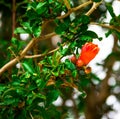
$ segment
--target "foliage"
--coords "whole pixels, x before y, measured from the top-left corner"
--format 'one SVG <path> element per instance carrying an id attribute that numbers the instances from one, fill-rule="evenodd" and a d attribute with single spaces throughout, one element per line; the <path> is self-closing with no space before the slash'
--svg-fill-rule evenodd
<path id="1" fill-rule="evenodd" d="M 98 46 L 93 44 L 92 43 L 94 39 L 102 40 L 94 31 L 88 29 L 89 24 L 90 25 L 93 18 L 91 19 L 93 13 L 97 11 L 96 9 L 101 3 L 103 4 L 101 0 L 86 1 L 87 5 L 83 3 L 78 4 L 78 8 L 74 6 L 74 0 L 72 2 L 68 0 L 35 0 L 31 1 L 27 0 L 24 0 L 20 2 L 16 2 L 16 17 L 17 19 L 15 24 L 11 24 L 17 26 L 12 32 L 12 36 L 10 40 L 0 39 L 0 48 L 3 49 L 0 53 L 1 56 L 2 54 L 6 55 L 0 58 L 1 62 L 0 67 L 4 66 L 9 60 L 13 61 L 9 68 L 9 64 L 7 68 L 8 71 L 2 73 L 0 82 L 0 118 L 13 119 L 20 119 L 18 118 L 27 119 L 60 119 L 69 117 L 69 113 L 73 113 L 74 117 L 73 118 L 79 119 L 80 113 L 85 113 L 86 106 L 89 101 L 89 96 L 94 88 L 97 93 L 97 88 L 103 82 L 96 75 L 91 72 L 91 68 L 87 64 L 95 57 L 99 50 Z M 109 12 L 112 17 L 109 24 L 109 30 L 106 34 L 107 37 L 113 33 L 120 39 L 119 30 L 118 30 L 120 23 L 120 16 L 116 16 L 114 12 L 111 4 L 107 4 L 104 2 L 106 8 Z M 63 41 L 57 43 L 58 47 L 49 51 L 52 48 L 43 48 L 42 41 L 46 41 L 45 43 L 47 47 L 47 40 L 50 40 L 51 36 L 58 34 Z M 75 63 L 82 57 L 85 61 L 85 59 L 90 57 L 88 63 L 79 66 Z M 74 102 L 73 109 L 65 107 L 65 102 L 70 98 Z M 94 19 L 94 21 L 98 22 L 100 26 L 106 27 L 101 19 L 102 14 L 100 11 L 100 16 L 98 19 Z M 60 96 L 64 103 L 59 106 L 55 106 L 54 103 Z M 12 5 L 15 7 L 13 3 L 7 2 L 6 3 L 2 0 L 0 4 L 7 6 L 12 9 Z M 20 35 L 22 34 L 29 34 L 29 38 L 25 41 L 21 40 Z M 106 97 L 99 101 L 98 100 L 98 105 L 105 101 L 108 95 L 111 95 L 106 93 Z M 78 97 L 75 99 L 73 99 L 73 95 L 75 90 L 79 93 Z M 54 24 L 52 31 L 47 25 L 52 23 Z M 84 46 L 88 47 L 84 51 L 80 53 L 80 49 L 82 50 Z M 105 68 L 111 69 L 112 62 L 111 65 L 103 66 Z M 99 115 L 96 111 L 96 117 L 100 118 L 103 115 Z M 74 61 L 69 58 L 74 55 Z M 95 6 L 91 7 L 91 5 L 94 1 Z M 92 50 L 92 58 L 89 56 Z M 116 60 L 113 58 L 113 65 Z M 99 82 L 98 84 L 94 84 L 95 81 Z M 24 13 L 22 12 L 22 8 L 24 8 Z M 90 45 L 93 49 L 88 48 Z M 80 8 L 83 4 L 84 8 Z M 49 29 L 50 33 L 46 33 Z M 35 58 L 31 57 L 33 56 L 38 56 Z M 16 65 L 20 65 L 18 69 Z M 78 12 L 82 10 L 85 12 Z M 62 12 L 65 15 L 61 15 Z M 111 56 L 115 58 L 115 55 Z M 15 13 L 13 11 L 12 15 Z M 106 60 L 105 64 L 106 62 L 110 60 Z M 95 45 L 93 47 L 91 45 Z M 27 57 L 28 55 L 29 59 Z"/>

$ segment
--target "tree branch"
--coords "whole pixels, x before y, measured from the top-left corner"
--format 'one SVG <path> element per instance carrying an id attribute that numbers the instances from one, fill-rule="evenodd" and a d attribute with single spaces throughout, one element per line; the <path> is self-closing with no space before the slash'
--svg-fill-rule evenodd
<path id="1" fill-rule="evenodd" d="M 12 37 L 14 37 L 14 32 L 16 24 L 16 0 L 13 0 L 12 3 Z"/>
<path id="2" fill-rule="evenodd" d="M 26 55 L 24 58 L 34 58 L 43 57 L 47 55 L 51 54 L 60 49 L 59 48 L 59 47 L 55 49 L 50 51 L 49 52 L 45 54 L 41 54 L 29 56 Z"/>
<path id="3" fill-rule="evenodd" d="M 87 90 L 87 95 L 88 93 L 86 100 L 86 107 L 85 111 L 86 119 L 101 119 L 102 114 L 101 116 L 101 114 L 103 110 L 103 104 L 105 103 L 106 99 L 110 94 L 110 88 L 108 84 L 108 81 L 112 74 L 112 69 L 114 64 L 116 60 L 114 56 L 112 56 L 108 61 L 108 58 L 106 63 L 105 61 L 105 67 L 107 70 L 106 75 L 104 79 L 105 80 L 102 80 L 99 88 L 99 92 L 97 87 L 97 90 L 95 85 L 90 85 L 92 86 L 88 89 L 90 90 Z M 116 36 L 114 36 L 114 44 L 112 52 L 116 52 L 117 50 L 117 46 L 116 48 L 118 40 Z"/>
<path id="4" fill-rule="evenodd" d="M 107 68 L 106 77 L 105 78 L 101 83 L 100 91 L 98 97 L 98 101 L 100 104 L 104 102 L 110 93 L 108 82 L 109 78 L 111 77 L 112 71 L 113 66 L 116 60 L 115 57 L 111 57 L 109 60 L 108 59 L 106 63 L 105 61 L 105 68 Z M 117 51 L 117 47 L 118 39 L 116 35 L 112 35 L 114 36 L 114 45 L 112 51 L 112 52 L 116 52 Z"/>
<path id="5" fill-rule="evenodd" d="M 72 8 L 65 14 L 61 16 L 57 17 L 57 19 L 61 19 L 65 18 L 71 14 L 71 13 L 81 9 L 82 8 L 87 6 L 93 3 L 92 1 L 87 1 L 89 2 L 86 2 L 74 8 Z"/>
<path id="6" fill-rule="evenodd" d="M 20 56 L 18 56 L 12 60 L 10 61 L 6 64 L 0 69 L 0 76 L 7 70 L 11 67 L 15 65 L 16 63 L 22 59 L 23 59 L 27 52 L 28 51 L 29 51 L 36 42 L 37 41 L 42 40 L 46 40 L 44 39 L 50 38 L 55 35 L 54 31 L 53 33 L 48 34 L 44 36 L 40 36 L 39 38 L 33 38 L 28 44 L 25 48 L 20 54 Z M 64 15 L 56 18 L 61 19 L 62 19 L 66 17 L 71 14 L 71 13 L 80 9 L 94 2 L 91 1 L 91 0 L 87 2 L 82 4 L 82 5 L 77 6 L 79 7 L 72 8 L 68 11 L 69 12 Z M 102 2 L 97 2 L 99 3 L 94 3 L 92 7 L 92 8 L 85 14 L 89 16 L 101 3 Z M 53 52 L 52 50 L 51 52 Z"/>
<path id="7" fill-rule="evenodd" d="M 28 51 L 29 51 L 36 42 L 37 41 L 41 40 L 45 40 L 49 38 L 50 38 L 55 35 L 54 31 L 53 33 L 48 34 L 44 36 L 40 36 L 39 38 L 33 38 L 28 44 L 25 48 L 21 53 L 20 56 L 18 56 L 12 60 L 10 61 L 6 64 L 0 69 L 0 77 L 2 74 L 3 73 L 11 67 L 13 66 L 22 59 L 23 59 L 27 52 Z"/>
<path id="8" fill-rule="evenodd" d="M 99 2 L 93 2 L 93 4 L 91 8 L 86 14 L 88 16 L 92 14 L 102 2 L 103 1 Z"/>
<path id="9" fill-rule="evenodd" d="M 115 31 L 120 32 L 120 29 L 119 29 L 114 26 L 105 24 L 100 24 L 102 23 L 98 24 L 100 23 L 91 22 L 90 24 L 92 25 L 96 25 L 100 26 L 104 28 L 107 28 L 113 30 L 117 30 Z"/>
<path id="10" fill-rule="evenodd" d="M 71 9 L 70 2 L 69 4 L 68 0 L 64 0 L 64 4 L 65 4 L 68 10 Z"/>

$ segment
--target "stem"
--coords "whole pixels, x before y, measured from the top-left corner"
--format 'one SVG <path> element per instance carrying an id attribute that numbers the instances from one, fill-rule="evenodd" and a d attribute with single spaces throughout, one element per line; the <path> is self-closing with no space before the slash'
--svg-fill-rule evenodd
<path id="1" fill-rule="evenodd" d="M 102 80 L 99 88 L 99 91 L 96 90 L 96 86 L 94 85 L 92 85 L 89 89 L 88 91 L 87 89 L 87 94 L 88 94 L 86 98 L 86 104 L 85 108 L 86 106 L 85 113 L 86 119 L 101 119 L 102 113 L 104 110 L 103 111 L 103 106 L 107 98 L 110 95 L 111 91 L 110 93 L 110 88 L 108 84 L 108 80 L 109 80 L 113 72 L 112 69 L 114 64 L 116 60 L 114 56 L 111 56 L 105 63 L 105 65 L 104 65 L 107 70 L 106 74 L 106 78 L 105 76 L 104 80 Z M 117 45 L 118 39 L 115 35 L 114 37 L 114 44 L 112 52 L 116 52 L 117 50 Z"/>
<path id="2" fill-rule="evenodd" d="M 64 0 L 64 4 L 65 4 L 68 10 L 71 9 L 70 2 L 69 4 L 68 0 Z"/>
<path id="3" fill-rule="evenodd" d="M 79 119 L 79 112 L 76 104 L 75 99 L 74 100 L 72 96 L 71 99 L 73 103 L 73 110 L 74 114 L 75 118 L 74 116 L 75 119 Z"/>
<path id="4" fill-rule="evenodd" d="M 29 115 L 30 114 L 31 119 L 35 119 L 34 118 L 31 113 L 30 111 Z"/>
<path id="5" fill-rule="evenodd" d="M 59 16 L 58 15 L 57 19 L 63 19 L 70 15 L 71 13 L 81 9 L 82 8 L 87 6 L 93 3 L 91 2 L 93 1 L 89 1 L 87 2 L 86 2 L 74 8 L 71 8 L 65 15 Z"/>
<path id="6" fill-rule="evenodd" d="M 0 76 L 7 70 L 11 67 L 13 66 L 22 59 L 23 59 L 27 52 L 28 51 L 31 49 L 34 44 L 35 43 L 37 43 L 35 42 L 41 40 L 45 40 L 49 38 L 50 38 L 55 35 L 54 31 L 53 33 L 48 34 L 44 36 L 42 36 L 38 38 L 33 38 L 28 44 L 25 48 L 21 53 L 20 56 L 18 56 L 12 60 L 10 61 L 6 64 L 0 69 Z"/>
<path id="7" fill-rule="evenodd" d="M 103 1 L 99 2 L 96 2 L 98 3 L 94 2 L 91 8 L 86 14 L 88 16 L 90 16 L 97 8 L 102 2 Z"/>
<path id="8" fill-rule="evenodd" d="M 101 26 L 101 27 L 110 29 L 115 30 L 118 32 L 120 32 L 120 29 L 119 29 L 114 26 L 105 24 L 100 24 L 102 23 L 98 24 L 100 23 L 91 22 L 90 24 L 92 25 L 96 25 Z"/>
<path id="9" fill-rule="evenodd" d="M 6 64 L 0 69 L 0 76 L 7 70 L 11 67 L 15 65 L 16 63 L 22 59 L 23 59 L 27 52 L 28 51 L 29 51 L 36 42 L 40 40 L 47 40 L 45 39 L 50 38 L 55 35 L 54 31 L 53 33 L 48 34 L 44 36 L 40 36 L 39 38 L 33 38 L 28 44 L 25 48 L 20 54 L 20 55 L 15 58 L 14 59 L 10 61 Z M 84 3 L 81 5 L 77 7 L 73 8 L 71 8 L 69 12 L 64 15 L 56 18 L 61 19 L 62 19 L 66 17 L 71 14 L 71 13 L 76 11 L 92 3 L 92 1 L 87 1 L 89 2 Z M 92 7 L 92 8 L 85 14 L 89 16 L 101 3 L 102 2 L 97 2 L 99 3 L 94 3 Z M 13 0 L 14 2 L 15 5 L 15 0 Z"/>
<path id="10" fill-rule="evenodd" d="M 106 61 L 108 62 L 105 62 L 105 68 L 109 69 L 107 70 L 105 79 L 102 81 L 101 85 L 98 100 L 99 98 L 98 102 L 100 103 L 104 102 L 109 95 L 110 93 L 108 82 L 108 81 L 111 76 L 113 71 L 112 70 L 114 64 L 116 60 L 114 57 L 115 56 L 111 57 L 111 58 Z M 117 51 L 117 47 L 118 39 L 116 35 L 112 35 L 114 36 L 114 45 L 112 51 L 112 52 L 116 52 Z"/>
<path id="11" fill-rule="evenodd" d="M 13 0 L 12 3 L 12 37 L 14 37 L 14 32 L 16 24 L 16 0 Z"/>
<path id="12" fill-rule="evenodd" d="M 34 58 L 43 57 L 47 55 L 51 54 L 60 49 L 59 48 L 59 47 L 55 49 L 50 51 L 49 52 L 45 54 L 41 54 L 29 56 L 26 55 L 24 58 Z"/>

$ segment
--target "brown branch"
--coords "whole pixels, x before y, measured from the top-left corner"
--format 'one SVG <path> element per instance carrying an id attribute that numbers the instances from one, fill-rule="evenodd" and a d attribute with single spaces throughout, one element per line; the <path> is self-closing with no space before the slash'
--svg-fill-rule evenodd
<path id="1" fill-rule="evenodd" d="M 16 24 L 16 0 L 13 0 L 12 3 L 12 37 L 14 37 L 14 32 Z"/>
<path id="2" fill-rule="evenodd" d="M 57 19 L 61 19 L 65 18 L 71 14 L 71 13 L 81 9 L 82 8 L 87 6 L 93 3 L 92 1 L 87 1 L 89 2 L 86 2 L 74 8 L 72 8 L 64 15 L 57 17 Z"/>
<path id="3" fill-rule="evenodd" d="M 93 4 L 91 8 L 86 14 L 88 16 L 92 14 L 102 2 L 103 1 L 99 2 L 93 2 Z"/>
<path id="4" fill-rule="evenodd" d="M 107 62 L 104 63 L 105 67 L 107 70 L 106 75 L 104 79 L 104 80 L 101 81 L 101 84 L 97 88 L 97 90 L 95 85 L 91 85 L 91 86 L 87 92 L 86 104 L 85 108 L 86 107 L 85 111 L 86 119 L 101 119 L 101 117 L 104 112 L 103 105 L 105 102 L 107 98 L 110 94 L 110 88 L 108 84 L 108 80 L 109 80 L 112 74 L 112 69 L 114 64 L 116 60 L 114 56 L 111 56 L 108 60 L 107 58 Z M 114 36 L 114 45 L 112 51 L 112 52 L 116 52 L 117 50 L 117 44 L 118 40 L 116 36 Z M 99 87 L 99 92 L 98 90 Z"/>
<path id="5" fill-rule="evenodd" d="M 75 98 L 74 100 L 72 96 L 71 95 L 71 99 L 73 103 L 73 107 L 74 117 L 75 119 L 79 119 L 79 113 L 76 102 L 75 103 Z"/>
<path id="6" fill-rule="evenodd" d="M 6 64 L 0 69 L 0 76 L 7 70 L 11 67 L 15 65 L 16 63 L 22 59 L 23 59 L 27 52 L 28 51 L 29 51 L 36 42 L 36 41 L 40 40 L 44 40 L 51 37 L 55 35 L 55 33 L 51 33 L 44 36 L 40 36 L 39 38 L 33 38 L 28 44 L 25 48 L 20 54 L 20 56 L 18 56 L 12 60 L 10 61 Z M 87 1 L 89 2 L 84 3 L 81 5 L 77 7 L 73 8 L 71 8 L 69 12 L 64 15 L 56 18 L 61 19 L 62 19 L 66 17 L 71 14 L 71 13 L 80 9 L 94 2 L 90 1 Z M 101 3 L 102 2 L 97 2 L 99 3 L 94 3 L 92 7 L 92 8 L 85 14 L 89 16 Z"/>
<path id="7" fill-rule="evenodd" d="M 22 59 L 23 59 L 27 52 L 28 51 L 29 51 L 36 42 L 37 41 L 41 40 L 45 40 L 55 35 L 54 31 L 53 33 L 48 34 L 44 36 L 42 36 L 38 38 L 33 38 L 28 44 L 25 48 L 20 54 L 20 56 L 18 56 L 12 60 L 10 61 L 6 64 L 0 69 L 0 76 L 7 70 L 11 67 L 13 66 Z"/>
<path id="8" fill-rule="evenodd" d="M 115 30 L 118 32 L 120 32 L 120 29 L 116 28 L 115 26 L 104 24 L 92 22 L 89 24 L 94 25 L 96 25 L 101 26 L 101 27 L 110 29 Z"/>
<path id="9" fill-rule="evenodd" d="M 61 19 L 68 16 L 69 14 L 70 16 L 70 13 L 78 10 L 81 9 L 81 8 L 86 6 L 87 5 L 91 4 L 92 2 L 93 1 L 89 1 L 85 3 L 83 3 L 83 4 L 76 7 L 75 8 L 71 8 L 71 10 L 69 12 L 62 16 L 61 16 L 57 18 Z M 51 51 L 46 54 L 41 54 L 29 56 L 25 56 L 25 58 L 32 58 L 45 57 L 43 56 L 48 55 L 58 50 L 60 48 L 57 48 Z M 92 15 L 92 12 L 102 3 L 100 2 L 96 3 L 93 3 L 93 6 L 91 8 L 86 14 L 88 17 L 91 13 Z"/>
<path id="10" fill-rule="evenodd" d="M 24 58 L 34 58 L 43 57 L 47 55 L 49 55 L 53 53 L 58 50 L 59 50 L 59 47 L 55 49 L 50 51 L 49 52 L 45 54 L 41 54 L 29 56 L 26 55 Z"/>
<path id="11" fill-rule="evenodd" d="M 93 3 L 91 0 L 88 1 L 74 8 L 72 8 L 73 10 L 73 12 L 81 9 L 82 8 L 83 8 Z"/>
<path id="12" fill-rule="evenodd" d="M 111 58 L 106 61 L 108 62 L 105 62 L 105 68 L 107 68 L 106 76 L 102 82 L 101 84 L 100 91 L 98 97 L 98 101 L 99 103 L 103 103 L 106 99 L 110 93 L 108 82 L 109 78 L 111 77 L 112 71 L 113 66 L 116 60 L 114 56 L 112 57 Z M 117 47 L 118 39 L 116 35 L 112 35 L 114 36 L 114 43 L 113 47 L 112 52 L 116 52 L 117 51 Z"/>
<path id="13" fill-rule="evenodd" d="M 65 4 L 68 10 L 71 9 L 70 2 L 69 4 L 68 0 L 64 0 L 64 4 Z"/>

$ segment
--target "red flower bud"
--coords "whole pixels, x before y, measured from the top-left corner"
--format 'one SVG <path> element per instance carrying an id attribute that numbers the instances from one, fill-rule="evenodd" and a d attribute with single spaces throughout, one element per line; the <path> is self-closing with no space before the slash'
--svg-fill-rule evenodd
<path id="1" fill-rule="evenodd" d="M 81 60 L 77 60 L 76 62 L 76 66 L 79 67 L 83 66 L 84 64 L 85 63 Z"/>
<path id="2" fill-rule="evenodd" d="M 86 75 L 87 74 L 91 73 L 91 67 L 86 67 L 85 70 Z"/>
<path id="3" fill-rule="evenodd" d="M 86 43 L 85 46 L 84 44 L 81 50 L 81 54 L 76 63 L 77 66 L 80 67 L 84 65 L 86 65 L 96 56 L 99 51 L 99 49 L 98 45 L 91 43 L 93 42 L 88 42 L 90 43 Z"/>
<path id="4" fill-rule="evenodd" d="M 76 56 L 74 54 L 70 59 L 72 63 L 74 63 L 75 64 L 77 60 Z"/>

